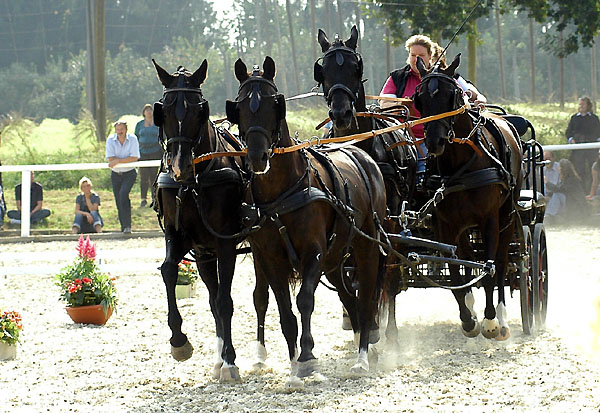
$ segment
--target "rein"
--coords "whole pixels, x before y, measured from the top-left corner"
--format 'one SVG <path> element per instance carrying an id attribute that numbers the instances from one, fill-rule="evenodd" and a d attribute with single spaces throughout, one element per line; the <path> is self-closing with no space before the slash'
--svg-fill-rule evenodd
<path id="1" fill-rule="evenodd" d="M 455 110 L 415 120 L 373 131 L 339 137 L 325 138 L 314 138 L 292 146 L 286 147 L 277 147 L 273 148 L 273 154 L 284 154 L 319 145 L 331 143 L 341 143 L 351 141 L 360 141 L 372 138 L 382 134 L 398 130 L 412 127 L 420 124 L 461 114 L 467 110 L 467 106 L 462 106 Z M 202 155 L 192 160 L 195 164 L 218 157 L 233 156 L 246 156 L 246 150 L 234 152 L 214 152 Z M 475 148 L 473 141 L 464 141 L 457 138 L 457 143 L 466 143 Z M 412 144 L 409 141 L 402 144 Z"/>

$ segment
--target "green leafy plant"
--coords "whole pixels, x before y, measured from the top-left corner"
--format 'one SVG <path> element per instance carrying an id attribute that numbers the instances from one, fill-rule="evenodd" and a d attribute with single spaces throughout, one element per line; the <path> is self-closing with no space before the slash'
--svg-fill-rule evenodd
<path id="1" fill-rule="evenodd" d="M 9 344 L 10 345 L 14 345 L 20 342 L 19 336 L 21 329 L 22 331 L 21 315 L 14 311 L 8 311 L 2 312 L 0 309 L 0 342 Z"/>
<path id="2" fill-rule="evenodd" d="M 182 260 L 178 265 L 178 274 L 177 285 L 186 285 L 193 284 L 197 281 L 198 277 L 198 273 L 196 268 L 191 261 L 186 260 Z"/>
<path id="3" fill-rule="evenodd" d="M 89 235 L 85 240 L 81 234 L 77 247 L 78 255 L 74 263 L 64 268 L 56 277 L 56 283 L 61 289 L 61 298 L 65 301 L 69 307 L 75 307 L 101 304 L 106 314 L 109 306 L 115 309 L 117 302 L 117 296 L 113 278 L 106 274 L 101 273 L 96 261 L 96 244 L 90 242 Z"/>

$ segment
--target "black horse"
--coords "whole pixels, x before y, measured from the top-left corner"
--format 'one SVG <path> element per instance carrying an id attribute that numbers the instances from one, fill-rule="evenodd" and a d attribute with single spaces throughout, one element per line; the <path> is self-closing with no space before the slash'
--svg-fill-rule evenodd
<path id="1" fill-rule="evenodd" d="M 433 165 L 444 186 L 444 198 L 433 211 L 438 238 L 442 242 L 458 245 L 458 257 L 473 259 L 473 251 L 468 237 L 472 229 L 478 229 L 483 243 L 484 259 L 492 270 L 482 280 L 486 296 L 485 318 L 480 326 L 473 309 L 473 298 L 470 289 L 452 290 L 458 303 L 463 333 L 472 338 L 481 331 L 485 337 L 506 340 L 509 336 L 504 295 L 504 283 L 507 269 L 509 245 L 514 238 L 523 239 L 519 215 L 516 210 L 522 179 L 522 150 L 520 140 L 514 128 L 502 117 L 489 113 L 466 112 L 455 116 L 430 122 L 425 125 L 425 142 L 430 156 L 435 157 Z M 422 80 L 414 96 L 414 105 L 424 117 L 453 111 L 464 104 L 462 91 L 453 77 L 460 62 L 459 54 L 449 67 L 443 69 L 436 66 L 428 71 L 420 58 L 417 63 Z M 449 267 L 453 285 L 462 285 L 468 276 L 461 275 L 458 266 L 453 265 Z M 496 285 L 498 289 L 498 307 L 493 307 L 493 292 Z M 450 142 L 458 140 L 471 145 Z"/>
<path id="2" fill-rule="evenodd" d="M 215 319 L 217 342 L 217 361 L 214 367 L 214 375 L 222 381 L 236 381 L 240 379 L 238 368 L 234 365 L 236 356 L 231 337 L 231 322 L 233 311 L 231 288 L 236 258 L 236 246 L 240 239 L 231 235 L 240 232 L 239 210 L 243 186 L 239 158 L 224 157 L 195 164 L 193 159 L 199 155 L 215 151 L 230 151 L 234 150 L 210 121 L 208 103 L 203 97 L 200 87 L 206 78 L 207 64 L 206 59 L 193 74 L 181 67 L 173 74 L 169 74 L 153 60 L 160 81 L 165 89 L 162 99 L 154 105 L 154 122 L 160 129 L 160 139 L 166 150 L 162 168 L 156 183 L 155 206 L 165 233 L 166 257 L 161 267 L 162 276 L 166 287 L 168 303 L 168 324 L 172 331 L 171 352 L 175 360 L 182 361 L 191 357 L 193 349 L 186 336 L 181 330 L 182 318 L 178 310 L 175 293 L 179 262 L 190 250 L 195 256 L 199 273 L 209 292 L 210 307 Z"/>
<path id="3" fill-rule="evenodd" d="M 323 52 L 322 64 L 317 61 L 314 66 L 314 79 L 323 86 L 324 95 L 330 109 L 329 116 L 333 123 L 334 136 L 343 136 L 385 128 L 395 125 L 389 121 L 370 117 L 356 117 L 356 112 L 367 112 L 362 76 L 363 72 L 363 62 L 360 54 L 356 52 L 358 33 L 356 26 L 352 26 L 350 38 L 344 42 L 337 37 L 332 44 L 323 31 L 319 29 L 318 40 Z M 371 139 L 355 143 L 356 146 L 366 151 L 377 163 L 385 180 L 388 215 L 396 218 L 401 212 L 402 203 L 406 201 L 412 204 L 416 180 L 416 165 L 417 155 L 414 145 L 405 145 L 410 140 L 404 129 L 379 135 Z M 397 333 L 395 318 L 395 296 L 399 291 L 403 268 L 399 267 L 389 271 L 385 285 L 385 301 L 388 305 L 388 327 L 385 334 L 390 343 L 396 343 Z M 386 231 L 397 233 L 401 230 L 399 223 L 392 219 L 386 219 Z M 393 264 L 395 259 L 391 255 L 388 263 Z M 404 251 L 404 246 L 395 246 L 400 251 Z"/>
<path id="4" fill-rule="evenodd" d="M 376 244 L 358 234 L 359 231 L 371 237 L 378 237 L 378 218 L 385 215 L 385 190 L 382 176 L 376 164 L 361 150 L 353 147 L 343 150 L 324 153 L 311 150 L 292 151 L 284 154 L 274 154 L 294 145 L 285 118 L 285 100 L 274 85 L 275 63 L 270 57 L 265 57 L 262 73 L 256 65 L 250 75 L 241 59 L 235 62 L 235 74 L 240 83 L 237 101 L 227 101 L 227 119 L 239 125 L 240 136 L 247 145 L 247 158 L 252 175 L 245 201 L 256 208 L 256 216 L 267 217 L 259 231 L 249 235 L 257 276 L 268 280 L 278 304 L 281 326 L 287 342 L 292 371 L 290 384 L 316 370 L 316 359 L 312 352 L 314 344 L 311 328 L 311 317 L 315 303 L 314 294 L 322 274 L 336 287 L 340 298 L 350 315 L 354 331 L 359 334 L 359 357 L 352 370 L 357 373 L 368 371 L 369 330 L 374 318 L 380 289 L 383 260 Z M 358 298 L 353 294 L 353 285 L 345 285 L 342 276 L 342 264 L 351 250 L 357 266 L 354 283 L 358 290 Z M 295 281 L 301 283 L 296 303 L 301 316 L 302 329 L 299 356 L 297 352 L 298 324 L 292 311 L 289 284 Z"/>

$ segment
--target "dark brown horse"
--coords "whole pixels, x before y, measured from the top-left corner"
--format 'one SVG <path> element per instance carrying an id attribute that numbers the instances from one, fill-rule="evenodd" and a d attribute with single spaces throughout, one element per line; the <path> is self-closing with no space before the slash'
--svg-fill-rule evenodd
<path id="1" fill-rule="evenodd" d="M 323 153 L 305 150 L 273 155 L 274 151 L 290 147 L 296 143 L 290 137 L 285 117 L 285 100 L 274 84 L 275 64 L 269 56 L 265 58 L 262 73 L 256 65 L 250 75 L 241 59 L 235 62 L 235 74 L 240 83 L 239 93 L 236 101 L 227 101 L 227 120 L 239 125 L 240 135 L 247 145 L 247 157 L 252 176 L 246 202 L 256 208 L 261 216 L 267 217 L 260 230 L 249 236 L 257 276 L 268 280 L 277 301 L 282 329 L 287 342 L 292 369 L 290 383 L 297 383 L 299 378 L 311 374 L 316 368 L 316 360 L 313 354 L 314 341 L 311 329 L 311 317 L 315 303 L 314 293 L 323 273 L 336 288 L 340 298 L 350 315 L 354 331 L 360 335 L 358 361 L 351 369 L 357 373 L 368 371 L 369 330 L 374 318 L 380 288 L 382 261 L 377 245 L 360 235 L 359 231 L 372 237 L 378 237 L 378 219 L 385 215 L 385 193 L 383 179 L 375 163 L 362 151 L 352 146 L 345 150 Z M 356 264 L 354 284 L 358 286 L 358 299 L 352 291 L 353 286 L 344 284 L 342 273 L 343 262 L 351 250 Z M 296 301 L 301 318 L 300 355 L 297 351 L 298 324 L 292 310 L 289 287 L 295 280 L 301 284 Z"/>
<path id="2" fill-rule="evenodd" d="M 492 271 L 482 279 L 486 297 L 486 303 L 481 332 L 487 338 L 507 339 L 510 335 L 506 317 L 504 293 L 504 282 L 507 270 L 509 244 L 522 229 L 516 207 L 522 180 L 522 150 L 520 140 L 511 125 L 499 116 L 486 113 L 466 113 L 430 122 L 425 125 L 425 142 L 430 155 L 435 157 L 435 165 L 445 189 L 444 198 L 433 211 L 439 241 L 458 245 L 458 256 L 471 259 L 473 253 L 468 239 L 471 229 L 477 229 L 481 235 L 485 259 Z M 459 54 L 448 68 L 442 69 L 437 67 L 427 70 L 420 58 L 417 65 L 422 79 L 414 97 L 415 106 L 424 117 L 452 111 L 464 104 L 462 91 L 453 77 L 460 62 Z M 473 310 L 473 298 L 470 289 L 453 290 L 459 309 L 463 333 L 471 338 L 478 335 L 481 327 Z M 451 265 L 450 270 L 453 285 L 460 285 L 466 281 L 457 266 Z M 452 143 L 452 138 L 470 140 L 478 150 L 467 144 Z M 498 289 L 498 307 L 493 306 L 493 292 L 496 285 Z"/>
<path id="3" fill-rule="evenodd" d="M 154 105 L 155 124 L 160 127 L 160 137 L 165 149 L 163 167 L 168 173 L 162 172 L 157 179 L 155 206 L 159 215 L 159 222 L 163 217 L 166 247 L 166 257 L 161 267 L 161 272 L 166 288 L 168 303 L 168 324 L 172 331 L 170 342 L 172 356 L 180 362 L 191 357 L 193 349 L 186 336 L 181 330 L 182 318 L 179 312 L 175 295 L 175 289 L 178 273 L 178 264 L 188 252 L 193 251 L 201 278 L 208 288 L 210 305 L 215 321 L 217 341 L 217 361 L 214 367 L 214 375 L 222 381 L 239 381 L 239 373 L 235 363 L 236 356 L 231 337 L 231 321 L 233 310 L 231 287 L 236 258 L 236 245 L 241 239 L 230 236 L 240 231 L 239 207 L 241 203 L 242 181 L 239 165 L 234 158 L 225 157 L 203 162 L 195 166 L 193 162 L 195 156 L 214 151 L 234 151 L 233 147 L 227 143 L 209 120 L 208 102 L 203 98 L 200 87 L 206 78 L 207 60 L 192 74 L 180 66 L 175 74 L 170 74 L 153 61 L 160 81 L 165 88 L 162 100 Z"/>
<path id="4" fill-rule="evenodd" d="M 324 54 L 321 63 L 315 61 L 314 70 L 314 79 L 323 86 L 324 95 L 330 109 L 329 116 L 333 123 L 334 136 L 343 136 L 385 128 L 393 125 L 390 121 L 367 117 L 356 117 L 356 112 L 367 112 L 363 76 L 363 62 L 361 56 L 356 52 L 358 32 L 355 26 L 351 29 L 351 37 L 344 42 L 336 37 L 332 44 L 323 30 L 319 30 L 318 41 Z M 411 201 L 415 186 L 417 153 L 413 145 L 394 145 L 408 140 L 405 130 L 402 129 L 359 142 L 354 145 L 364 150 L 376 161 L 384 177 L 385 182 L 388 214 L 396 217 L 400 214 L 402 203 Z M 385 335 L 391 343 L 396 343 L 397 333 L 395 318 L 395 296 L 400 290 L 401 268 L 390 270 L 385 283 L 385 301 L 388 306 L 388 327 Z M 389 219 L 386 222 L 386 230 L 397 234 L 401 229 L 397 222 Z M 391 255 L 388 264 L 395 263 Z M 397 246 L 399 251 L 404 251 L 402 246 Z"/>

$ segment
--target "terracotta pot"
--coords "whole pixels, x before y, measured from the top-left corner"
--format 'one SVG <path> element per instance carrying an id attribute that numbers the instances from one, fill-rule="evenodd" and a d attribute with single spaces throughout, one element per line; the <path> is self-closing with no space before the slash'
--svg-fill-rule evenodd
<path id="1" fill-rule="evenodd" d="M 194 297 L 196 289 L 195 284 L 189 284 L 185 285 L 176 285 L 175 290 L 175 294 L 177 299 Z"/>
<path id="2" fill-rule="evenodd" d="M 111 316 L 113 311 L 112 307 L 109 306 L 106 315 L 104 312 L 103 306 L 99 304 L 100 305 L 94 305 L 74 307 L 65 307 L 68 314 L 75 323 L 90 324 L 100 325 L 104 325 Z"/>
<path id="3" fill-rule="evenodd" d="M 17 352 L 17 346 L 2 342 L 0 342 L 0 360 L 11 360 L 16 358 Z"/>

